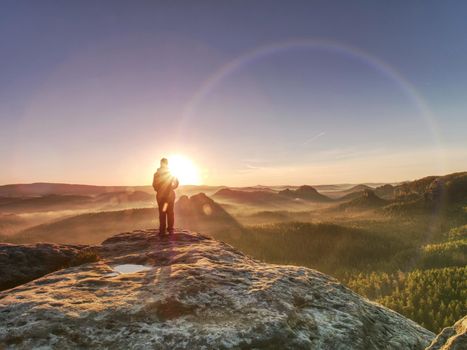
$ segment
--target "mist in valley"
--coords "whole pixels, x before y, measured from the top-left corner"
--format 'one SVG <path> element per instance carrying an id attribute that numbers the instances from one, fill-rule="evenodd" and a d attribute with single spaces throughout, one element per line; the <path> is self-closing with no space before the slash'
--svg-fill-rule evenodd
<path id="1" fill-rule="evenodd" d="M 176 226 L 206 234 L 230 244 L 256 259 L 271 263 L 306 266 L 334 276 L 360 293 L 391 307 L 434 331 L 450 324 L 466 311 L 465 296 L 446 292 L 441 287 L 447 283 L 460 283 L 456 277 L 465 277 L 467 258 L 467 173 L 457 173 L 441 177 L 430 177 L 402 184 L 358 185 L 339 185 L 323 187 L 319 192 L 319 186 L 240 188 L 197 186 L 180 187 L 177 194 L 176 210 Z M 97 244 L 117 233 L 158 226 L 155 197 L 150 188 L 100 189 L 86 188 L 80 193 L 75 189 L 64 186 L 41 193 L 31 184 L 29 192 L 23 188 L 15 194 L 11 189 L 1 197 L 0 231 L 2 241 L 13 243 L 47 242 L 73 244 Z M 425 302 L 425 310 L 421 314 L 415 306 L 420 298 L 432 300 Z M 429 313 L 429 308 L 437 308 L 442 315 L 432 320 Z M 410 288 L 425 288 L 428 298 L 418 294 Z"/>

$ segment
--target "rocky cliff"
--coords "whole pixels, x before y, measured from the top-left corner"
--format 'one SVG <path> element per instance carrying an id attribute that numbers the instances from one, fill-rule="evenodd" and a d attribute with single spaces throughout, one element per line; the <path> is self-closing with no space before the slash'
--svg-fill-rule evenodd
<path id="1" fill-rule="evenodd" d="M 308 268 L 266 264 L 254 260 L 225 244 L 201 235 L 181 230 L 171 237 L 159 237 L 153 229 L 120 234 L 106 240 L 98 248 L 100 257 L 99 261 L 62 269 L 12 289 L 0 292 L 0 348 L 23 349 L 49 347 L 58 349 L 77 348 L 142 349 L 146 348 L 169 349 L 399 349 L 424 349 L 434 337 L 432 333 L 393 311 L 364 299 L 328 276 Z"/>
<path id="2" fill-rule="evenodd" d="M 467 316 L 465 316 L 451 327 L 447 327 L 443 329 L 441 333 L 437 336 L 426 350 L 463 350 L 467 349 Z"/>
<path id="3" fill-rule="evenodd" d="M 304 185 L 294 190 L 286 189 L 278 193 L 284 196 L 306 200 L 318 202 L 327 202 L 332 201 L 330 198 L 319 193 L 316 189 L 308 185 Z"/>
<path id="4" fill-rule="evenodd" d="M 93 248 L 89 246 L 79 245 L 62 245 L 50 243 L 44 243 L 20 245 L 16 244 L 0 243 L 0 291 L 14 287 L 40 277 L 54 271 L 70 266 L 77 265 L 95 260 L 96 255 L 92 253 Z"/>

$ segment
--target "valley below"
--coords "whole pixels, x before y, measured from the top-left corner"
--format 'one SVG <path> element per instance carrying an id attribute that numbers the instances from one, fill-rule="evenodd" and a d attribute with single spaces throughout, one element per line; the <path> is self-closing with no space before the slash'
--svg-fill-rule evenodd
<path id="1" fill-rule="evenodd" d="M 332 276 L 357 293 L 396 311 L 436 334 L 467 314 L 467 172 L 438 176 L 433 176 L 398 184 L 377 184 L 257 187 L 238 188 L 221 186 L 183 186 L 177 190 L 176 227 L 204 234 L 230 245 L 253 258 L 266 263 L 308 267 Z M 95 245 L 118 233 L 154 228 L 158 225 L 154 194 L 151 187 L 112 187 L 57 184 L 0 185 L 0 240 L 6 244 L 32 244 L 40 242 L 77 245 Z"/>

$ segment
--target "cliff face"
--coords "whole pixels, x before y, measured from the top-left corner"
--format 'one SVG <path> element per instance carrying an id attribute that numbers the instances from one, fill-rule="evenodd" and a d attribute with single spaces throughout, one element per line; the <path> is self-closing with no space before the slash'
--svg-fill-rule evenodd
<path id="1" fill-rule="evenodd" d="M 100 260 L 54 272 L 26 284 L 0 293 L 0 348 L 23 349 L 45 346 L 61 349 L 72 348 L 157 349 L 250 349 L 424 349 L 434 337 L 432 333 L 393 311 L 362 298 L 328 276 L 307 268 L 266 264 L 253 260 L 228 245 L 188 231 L 177 231 L 173 237 L 159 237 L 153 229 L 117 235 L 103 242 L 99 249 Z"/>
<path id="2" fill-rule="evenodd" d="M 95 254 L 92 254 L 92 247 L 81 245 L 62 245 L 47 243 L 43 243 L 23 245 L 3 243 L 0 243 L 0 291 L 14 287 L 40 277 L 54 271 L 59 270 L 67 266 L 79 265 L 94 260 Z"/>
<path id="3" fill-rule="evenodd" d="M 437 336 L 426 350 L 460 350 L 467 349 L 467 315 L 460 320 L 455 323 L 452 327 L 447 327 L 443 329 L 441 333 Z"/>

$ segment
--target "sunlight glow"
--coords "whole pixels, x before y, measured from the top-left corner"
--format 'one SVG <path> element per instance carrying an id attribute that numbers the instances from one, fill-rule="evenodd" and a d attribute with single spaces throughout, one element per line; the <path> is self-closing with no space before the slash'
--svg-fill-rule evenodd
<path id="1" fill-rule="evenodd" d="M 197 185 L 201 184 L 201 180 L 198 168 L 195 165 L 190 159 L 185 157 L 181 155 L 173 155 L 168 158 L 169 162 L 169 168 L 172 174 L 178 178 L 181 185 Z"/>

